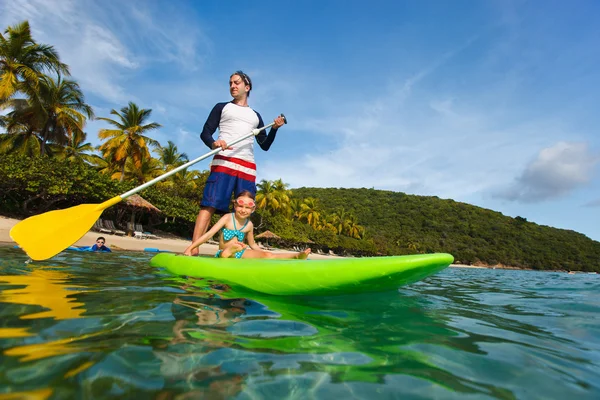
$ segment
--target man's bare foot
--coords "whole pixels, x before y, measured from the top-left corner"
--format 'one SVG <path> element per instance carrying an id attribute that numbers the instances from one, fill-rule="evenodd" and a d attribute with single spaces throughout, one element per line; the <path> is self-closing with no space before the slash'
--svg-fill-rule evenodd
<path id="1" fill-rule="evenodd" d="M 298 259 L 307 259 L 310 253 L 311 253 L 311 249 L 309 248 L 308 248 L 304 250 L 299 252 L 296 257 Z"/>

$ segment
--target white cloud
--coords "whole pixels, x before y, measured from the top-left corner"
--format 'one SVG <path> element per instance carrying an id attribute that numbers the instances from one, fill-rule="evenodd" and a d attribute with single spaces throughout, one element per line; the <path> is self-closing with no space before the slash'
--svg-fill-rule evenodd
<path id="1" fill-rule="evenodd" d="M 106 27 L 94 20 L 98 15 L 94 15 L 95 6 L 89 2 L 32 0 L 7 3 L 1 22 L 4 26 L 14 24 L 26 19 L 29 21 L 34 37 L 38 42 L 53 45 L 61 56 L 62 60 L 70 66 L 73 77 L 77 79 L 85 92 L 91 92 L 104 99 L 114 102 L 126 101 L 127 95 L 120 78 L 122 70 L 137 68 L 135 58 L 121 41 Z"/>
<path id="2" fill-rule="evenodd" d="M 5 27 L 25 20 L 29 21 L 35 39 L 39 42 L 53 45 L 58 51 L 63 61 L 70 66 L 73 77 L 77 79 L 85 93 L 92 93 L 104 100 L 114 104 L 123 104 L 130 100 L 138 101 L 132 81 L 144 81 L 140 77 L 146 67 L 155 63 L 176 63 L 187 70 L 193 70 L 202 65 L 202 58 L 197 51 L 209 52 L 211 44 L 195 24 L 185 23 L 186 13 L 169 13 L 165 7 L 157 11 L 148 2 L 126 3 L 97 2 L 90 0 L 24 0 L 16 2 L 5 2 L 0 10 L 0 24 Z"/>
<path id="3" fill-rule="evenodd" d="M 585 143 L 578 143 L 560 142 L 552 146 L 541 150 L 535 160 L 529 163 L 525 169 L 512 185 L 495 193 L 496 197 L 518 202 L 537 202 L 560 197 L 584 185 L 589 182 L 593 170 L 599 159 L 597 155 L 592 154 Z"/>
<path id="4" fill-rule="evenodd" d="M 195 135 L 182 127 L 179 127 L 178 132 L 178 136 L 180 140 L 190 136 Z"/>
<path id="5" fill-rule="evenodd" d="M 270 153 L 259 166 L 259 178 L 264 179 L 283 179 L 293 187 L 307 186 L 328 187 L 370 187 L 459 199 L 489 191 L 499 182 L 508 182 L 518 173 L 531 148 L 540 147 L 547 141 L 564 137 L 564 133 L 552 116 L 541 119 L 513 120 L 511 111 L 501 107 L 491 109 L 478 98 L 465 91 L 461 96 L 449 94 L 440 96 L 419 85 L 412 86 L 408 97 L 404 97 L 406 82 L 399 82 L 375 91 L 381 94 L 373 97 L 362 96 L 359 101 L 352 97 L 336 97 L 337 89 L 307 76 L 295 74 L 305 89 L 297 95 L 314 105 L 318 102 L 321 115 L 317 117 L 297 107 L 288 129 L 298 129 L 299 133 L 278 135 L 278 142 L 286 140 L 293 146 L 295 141 L 307 139 L 312 145 L 303 149 L 297 157 L 293 152 L 278 160 Z M 313 92 L 319 93 L 317 99 L 309 98 Z M 487 96 L 494 97 L 494 93 L 488 91 Z"/>

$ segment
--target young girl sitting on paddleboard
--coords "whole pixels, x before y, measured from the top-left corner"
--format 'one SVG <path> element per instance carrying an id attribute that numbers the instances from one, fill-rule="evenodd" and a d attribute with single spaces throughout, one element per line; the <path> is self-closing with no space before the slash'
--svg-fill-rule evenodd
<path id="1" fill-rule="evenodd" d="M 248 191 L 242 191 L 233 202 L 234 212 L 225 215 L 207 232 L 191 244 L 184 252 L 184 254 L 190 256 L 193 249 L 204 243 L 220 231 L 219 238 L 219 249 L 214 257 L 229 258 L 253 258 L 306 259 L 310 253 L 310 248 L 300 252 L 288 253 L 275 253 L 262 250 L 254 241 L 253 230 L 253 224 L 249 219 L 255 208 L 254 195 Z M 246 237 L 248 245 L 243 243 Z"/>

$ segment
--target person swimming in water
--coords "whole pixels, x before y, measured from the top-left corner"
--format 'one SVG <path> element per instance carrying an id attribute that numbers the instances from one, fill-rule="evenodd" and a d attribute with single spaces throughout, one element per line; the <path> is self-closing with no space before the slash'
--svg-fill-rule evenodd
<path id="1" fill-rule="evenodd" d="M 249 218 L 255 209 L 254 195 L 249 191 L 243 191 L 233 200 L 234 212 L 226 214 L 207 232 L 191 244 L 184 252 L 185 255 L 191 256 L 193 250 L 211 238 L 220 231 L 219 240 L 219 249 L 214 257 L 229 258 L 256 258 L 299 259 L 306 259 L 311 252 L 310 248 L 304 250 L 299 252 L 287 253 L 276 253 L 263 250 L 258 246 L 254 240 L 253 231 L 254 227 Z M 247 240 L 248 245 L 244 244 L 244 239 Z"/>
<path id="2" fill-rule="evenodd" d="M 90 247 L 90 251 L 110 252 L 111 252 L 110 248 L 104 245 L 106 241 L 104 237 L 98 237 L 95 244 L 94 245 Z"/>

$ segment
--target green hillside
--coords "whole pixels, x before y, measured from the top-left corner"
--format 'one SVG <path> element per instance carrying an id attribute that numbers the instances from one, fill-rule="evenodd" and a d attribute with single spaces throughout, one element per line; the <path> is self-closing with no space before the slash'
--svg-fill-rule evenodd
<path id="1" fill-rule="evenodd" d="M 360 224 L 366 228 L 366 237 L 373 240 L 381 254 L 397 254 L 447 252 L 453 254 L 458 262 L 469 264 L 480 262 L 491 265 L 500 264 L 522 268 L 600 271 L 600 242 L 594 241 L 580 233 L 538 225 L 520 217 L 512 218 L 497 212 L 463 203 L 426 196 L 407 195 L 403 193 L 370 189 L 293 188 L 294 198 L 316 198 L 324 211 L 332 211 L 340 207 L 356 215 Z"/>

